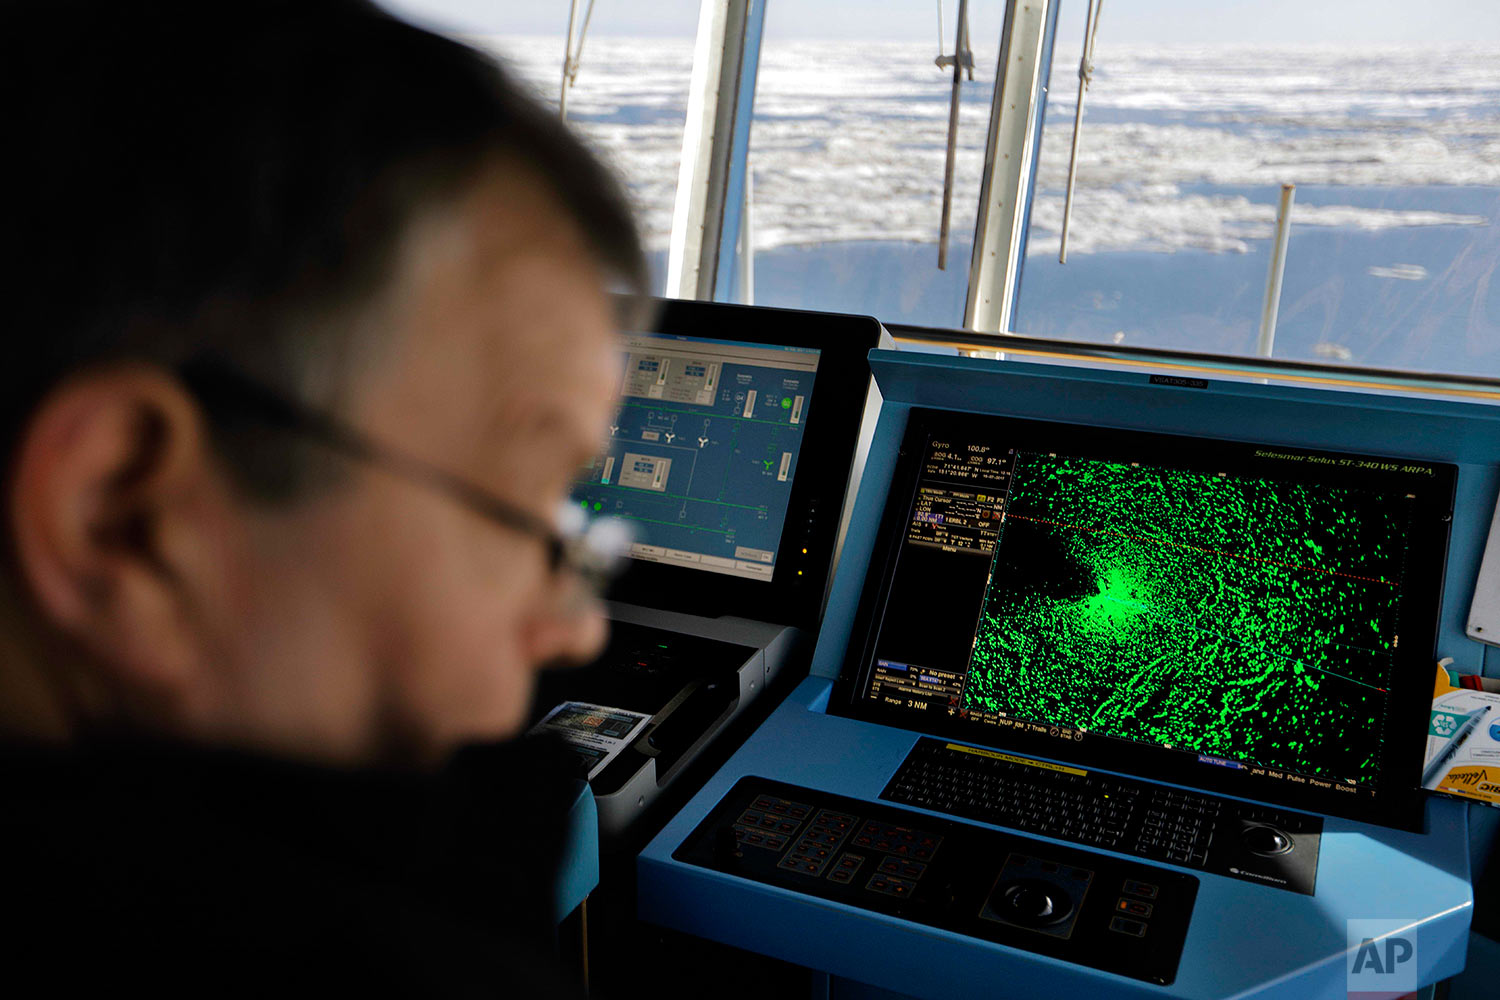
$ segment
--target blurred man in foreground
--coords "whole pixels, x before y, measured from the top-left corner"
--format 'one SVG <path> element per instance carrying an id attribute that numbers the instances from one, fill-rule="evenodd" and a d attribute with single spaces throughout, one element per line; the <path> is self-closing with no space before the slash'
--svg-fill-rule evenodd
<path id="1" fill-rule="evenodd" d="M 642 285 L 644 269 L 635 228 L 616 183 L 576 140 L 478 54 L 349 0 L 290 3 L 6 3 L 0 57 L 8 131 L 5 356 L 0 401 L 6 468 L 0 578 L 0 808 L 8 917 L 28 929 L 0 944 L 8 968 L 38 966 L 56 989 L 83 982 L 210 994 L 289 992 L 327 983 L 425 995 L 546 992 L 549 972 L 532 967 L 525 935 L 543 919 L 558 784 L 519 749 L 478 771 L 443 767 L 457 745 L 513 735 L 524 720 L 536 669 L 596 652 L 605 628 L 587 581 L 601 555 L 561 530 L 555 512 L 603 433 L 617 361 L 608 284 Z"/>

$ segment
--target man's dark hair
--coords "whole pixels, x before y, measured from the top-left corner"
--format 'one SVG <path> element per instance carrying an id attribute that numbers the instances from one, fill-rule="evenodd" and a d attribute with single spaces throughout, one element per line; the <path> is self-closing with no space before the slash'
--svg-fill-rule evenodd
<path id="1" fill-rule="evenodd" d="M 390 279 L 400 238 L 415 215 L 462 194 L 484 169 L 502 160 L 535 176 L 575 220 L 606 274 L 637 291 L 646 283 L 637 227 L 617 180 L 545 107 L 522 91 L 494 61 L 457 42 L 405 24 L 358 0 L 124 3 L 34 0 L 0 6 L 0 99 L 6 103 L 4 189 L 11 205 L 1 226 L 5 352 L 0 364 L 0 438 L 7 465 L 26 419 L 44 393 L 70 372 L 118 361 L 139 360 L 171 367 L 208 354 L 289 392 L 325 397 L 338 389 L 322 383 L 352 349 L 348 319 Z M 235 431 L 216 419 L 221 444 L 246 489 L 265 498 L 294 493 L 301 477 L 285 448 L 268 459 L 262 434 Z"/>

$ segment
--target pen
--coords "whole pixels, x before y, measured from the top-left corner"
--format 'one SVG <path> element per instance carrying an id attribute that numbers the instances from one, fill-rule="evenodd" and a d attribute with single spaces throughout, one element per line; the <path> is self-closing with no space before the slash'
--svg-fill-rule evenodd
<path id="1" fill-rule="evenodd" d="M 1453 759 L 1462 745 L 1477 727 L 1492 706 L 1486 705 L 1469 714 L 1442 752 L 1425 768 L 1422 777 L 1423 788 L 1434 786 L 1445 765 Z"/>

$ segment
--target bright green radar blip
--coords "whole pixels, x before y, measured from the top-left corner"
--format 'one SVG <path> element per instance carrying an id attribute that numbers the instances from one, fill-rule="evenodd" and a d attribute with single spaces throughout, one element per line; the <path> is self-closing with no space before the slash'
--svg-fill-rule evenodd
<path id="1" fill-rule="evenodd" d="M 963 706 L 1333 779 L 1373 780 L 1377 767 L 1388 680 L 1399 626 L 1400 582 L 1409 514 L 1406 498 L 1336 487 L 1270 481 L 1047 455 L 1021 455 L 1017 464 L 992 580 L 976 637 Z"/>

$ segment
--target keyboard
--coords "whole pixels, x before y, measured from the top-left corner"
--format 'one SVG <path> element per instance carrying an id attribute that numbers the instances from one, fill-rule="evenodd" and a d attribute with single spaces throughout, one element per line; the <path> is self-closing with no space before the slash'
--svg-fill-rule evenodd
<path id="1" fill-rule="evenodd" d="M 1240 874 L 1241 866 L 1258 864 L 1275 872 L 1273 884 L 1283 880 L 1294 891 L 1311 892 L 1311 881 L 1259 854 L 1248 861 L 1242 837 L 1250 827 L 1264 825 L 1291 832 L 1303 857 L 1311 855 L 1314 869 L 1321 818 L 1092 771 L 924 737 L 920 739 L 880 795 L 889 801 L 970 818 L 995 825 L 1193 868 Z"/>
<path id="2" fill-rule="evenodd" d="M 881 794 L 887 800 L 972 818 L 1011 828 L 1117 850 L 1136 820 L 1143 789 L 1138 783 L 1060 767 L 1055 770 L 1024 758 L 980 751 L 951 749 L 951 744 L 922 738 Z"/>

